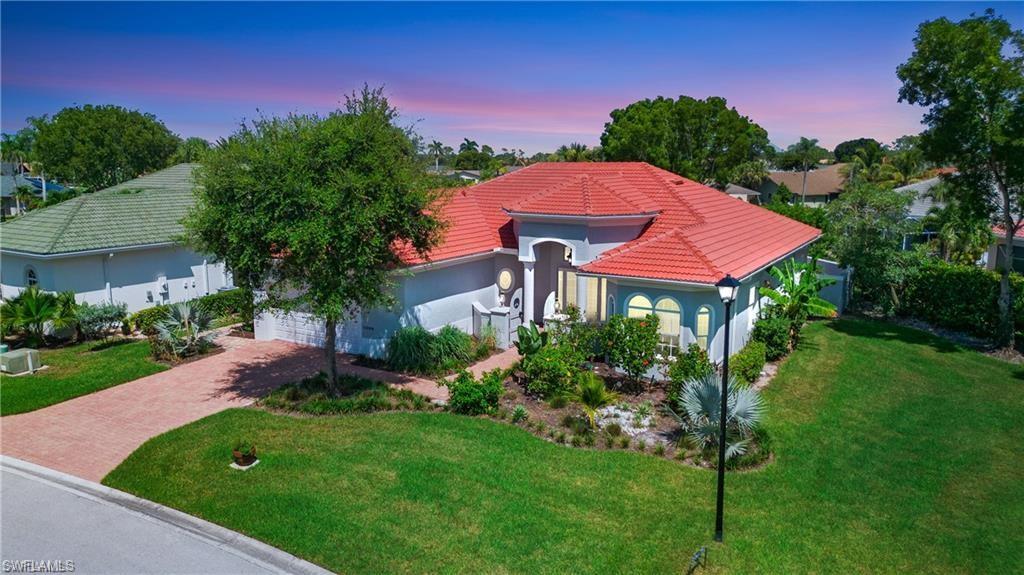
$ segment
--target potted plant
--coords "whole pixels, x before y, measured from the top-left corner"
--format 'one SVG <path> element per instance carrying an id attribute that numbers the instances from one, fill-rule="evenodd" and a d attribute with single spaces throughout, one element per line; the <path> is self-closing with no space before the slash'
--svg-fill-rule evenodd
<path id="1" fill-rule="evenodd" d="M 256 450 L 255 446 L 247 442 L 241 441 L 237 441 L 232 451 L 233 455 L 234 463 L 240 467 L 248 467 L 252 465 L 256 462 Z"/>

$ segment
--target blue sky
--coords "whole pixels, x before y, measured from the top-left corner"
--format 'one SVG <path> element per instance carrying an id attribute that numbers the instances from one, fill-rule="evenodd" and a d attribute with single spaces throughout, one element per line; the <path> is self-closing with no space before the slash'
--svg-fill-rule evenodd
<path id="1" fill-rule="evenodd" d="M 499 149 L 549 150 L 573 140 L 595 145 L 611 110 L 639 99 L 658 96 L 720 96 L 768 130 L 773 142 L 785 146 L 801 136 L 816 137 L 829 146 L 849 138 L 868 136 L 887 141 L 918 130 L 922 109 L 897 103 L 896 66 L 910 55 L 917 24 L 941 16 L 958 19 L 992 6 L 1019 28 L 1024 24 L 1022 3 L 840 3 L 534 4 L 466 3 L 312 4 L 298 3 L 162 4 L 2 3 L 2 59 L 0 125 L 5 132 L 19 129 L 27 116 L 51 114 L 68 105 L 110 103 L 154 113 L 178 134 L 213 139 L 230 134 L 239 122 L 258 113 L 323 112 L 333 108 L 344 94 L 366 83 L 385 86 L 391 98 L 424 137 L 455 145 L 465 136 Z"/>

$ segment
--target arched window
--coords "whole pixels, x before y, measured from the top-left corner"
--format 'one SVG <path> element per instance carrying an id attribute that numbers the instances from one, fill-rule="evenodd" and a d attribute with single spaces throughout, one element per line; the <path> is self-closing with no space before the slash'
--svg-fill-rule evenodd
<path id="1" fill-rule="evenodd" d="M 653 307 L 650 299 L 643 295 L 638 294 L 631 297 L 626 304 L 627 317 L 634 318 L 642 318 L 653 313 Z"/>
<path id="2" fill-rule="evenodd" d="M 707 351 L 709 340 L 709 335 L 711 331 L 712 317 L 712 311 L 710 307 L 705 305 L 700 307 L 696 312 L 695 331 L 696 343 L 701 349 Z"/>
<path id="3" fill-rule="evenodd" d="M 25 270 L 25 283 L 26 287 L 38 286 L 38 278 L 36 272 L 33 267 L 27 266 Z"/>
<path id="4" fill-rule="evenodd" d="M 663 357 L 674 357 L 678 352 L 680 345 L 681 317 L 681 308 L 676 301 L 667 297 L 657 300 L 655 307 L 655 313 L 659 319 L 659 333 L 660 337 L 659 352 Z"/>

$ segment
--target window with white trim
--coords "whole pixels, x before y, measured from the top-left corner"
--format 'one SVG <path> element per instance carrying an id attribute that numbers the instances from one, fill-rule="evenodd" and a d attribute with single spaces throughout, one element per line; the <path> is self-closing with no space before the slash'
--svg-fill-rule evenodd
<path id="1" fill-rule="evenodd" d="M 681 309 L 678 303 L 672 298 L 664 297 L 656 301 L 654 310 L 659 320 L 659 341 L 658 353 L 664 357 L 673 357 L 678 353 L 680 346 L 681 318 Z"/>
<path id="2" fill-rule="evenodd" d="M 32 287 L 38 285 L 38 279 L 36 271 L 32 266 L 26 266 L 25 273 L 25 283 L 26 287 Z"/>
<path id="3" fill-rule="evenodd" d="M 697 345 L 704 351 L 708 351 L 709 336 L 711 331 L 712 317 L 712 311 L 709 306 L 704 305 L 697 310 L 695 318 L 695 327 L 694 332 Z"/>

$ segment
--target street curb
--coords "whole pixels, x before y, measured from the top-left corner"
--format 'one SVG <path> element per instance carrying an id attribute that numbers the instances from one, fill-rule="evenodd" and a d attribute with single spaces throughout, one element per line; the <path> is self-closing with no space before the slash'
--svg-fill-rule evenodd
<path id="1" fill-rule="evenodd" d="M 270 570 L 282 573 L 301 575 L 331 575 L 330 571 L 276 548 L 231 530 L 165 506 L 112 488 L 6 455 L 0 455 L 0 467 L 49 482 L 57 486 L 85 497 L 121 507 L 156 521 L 170 525 L 210 544 Z"/>

